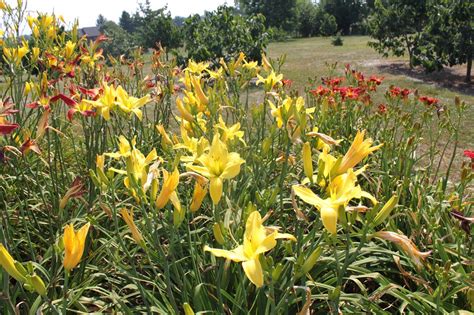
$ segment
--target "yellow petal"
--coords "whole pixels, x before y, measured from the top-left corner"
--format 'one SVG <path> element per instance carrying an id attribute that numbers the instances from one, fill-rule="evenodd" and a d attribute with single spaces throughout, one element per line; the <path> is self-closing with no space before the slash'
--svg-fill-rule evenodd
<path id="1" fill-rule="evenodd" d="M 230 251 L 221 249 L 211 248 L 207 246 L 204 247 L 204 251 L 208 251 L 212 254 L 217 257 L 221 257 L 232 260 L 232 261 L 237 262 L 241 262 L 247 260 L 243 253 L 243 246 L 241 245 L 236 248 L 235 249 Z"/>
<path id="2" fill-rule="evenodd" d="M 212 177 L 210 180 L 210 194 L 214 205 L 217 205 L 219 202 L 221 198 L 223 189 L 223 184 L 222 180 L 218 177 Z"/>
<path id="3" fill-rule="evenodd" d="M 304 202 L 308 203 L 318 208 L 318 209 L 322 207 L 324 205 L 324 201 L 310 190 L 309 188 L 299 185 L 293 185 L 292 188 L 297 196 L 301 198 Z"/>
<path id="4" fill-rule="evenodd" d="M 308 141 L 303 145 L 303 166 L 306 177 L 312 180 L 313 172 L 312 158 L 311 151 L 311 147 Z"/>
<path id="5" fill-rule="evenodd" d="M 324 226 L 331 234 L 335 235 L 337 232 L 337 223 L 338 215 L 337 210 L 331 207 L 322 207 L 320 211 L 321 214 L 321 218 Z"/>
<path id="6" fill-rule="evenodd" d="M 263 271 L 260 263 L 258 257 L 254 258 L 256 259 L 249 260 L 242 263 L 242 266 L 246 275 L 252 283 L 258 287 L 259 288 L 263 286 Z"/>

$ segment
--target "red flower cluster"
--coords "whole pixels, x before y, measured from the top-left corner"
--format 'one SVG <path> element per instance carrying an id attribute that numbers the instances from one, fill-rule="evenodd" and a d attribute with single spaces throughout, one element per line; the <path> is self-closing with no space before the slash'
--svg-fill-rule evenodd
<path id="1" fill-rule="evenodd" d="M 320 85 L 315 89 L 309 91 L 312 95 L 316 97 L 317 96 L 323 96 L 329 94 L 331 92 L 329 88 L 324 87 Z"/>
<path id="2" fill-rule="evenodd" d="M 403 89 L 399 88 L 401 87 L 392 86 L 388 92 L 388 95 L 392 98 L 401 98 L 405 100 L 406 100 L 411 92 L 410 90 L 405 88 Z"/>
<path id="3" fill-rule="evenodd" d="M 439 99 L 431 97 L 425 96 L 421 96 L 419 99 L 421 102 L 428 106 L 435 106 L 439 103 Z"/>

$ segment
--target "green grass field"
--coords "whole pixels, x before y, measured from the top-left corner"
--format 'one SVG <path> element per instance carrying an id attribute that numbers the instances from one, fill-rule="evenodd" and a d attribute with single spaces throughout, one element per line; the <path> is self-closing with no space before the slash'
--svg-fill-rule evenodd
<path id="1" fill-rule="evenodd" d="M 357 70 L 364 72 L 367 77 L 374 74 L 385 78 L 381 91 L 392 84 L 411 89 L 418 89 L 421 95 L 429 95 L 439 98 L 442 104 L 449 106 L 453 105 L 454 96 L 458 96 L 468 104 L 469 108 L 464 123 L 466 127 L 462 132 L 460 144 L 461 148 L 474 148 L 474 131 L 472 127 L 474 112 L 474 83 L 468 84 L 463 82 L 466 65 L 443 70 L 437 73 L 425 74 L 422 69 L 409 70 L 407 63 L 407 57 L 396 57 L 384 58 L 373 49 L 367 45 L 370 38 L 366 36 L 352 36 L 344 38 L 344 45 L 336 47 L 331 44 L 331 38 L 310 38 L 272 43 L 268 46 L 267 53 L 272 58 L 277 58 L 286 54 L 286 61 L 282 69 L 287 78 L 294 81 L 293 86 L 301 90 L 308 85 L 308 78 L 315 78 L 320 82 L 319 78 L 327 76 L 331 65 L 337 62 L 336 73 L 343 74 L 345 64 L 350 64 Z"/>

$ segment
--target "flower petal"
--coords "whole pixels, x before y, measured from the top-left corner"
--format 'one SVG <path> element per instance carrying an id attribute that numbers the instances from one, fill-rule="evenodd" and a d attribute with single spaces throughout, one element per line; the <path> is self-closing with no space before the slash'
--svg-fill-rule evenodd
<path id="1" fill-rule="evenodd" d="M 254 284 L 259 288 L 263 286 L 263 271 L 257 255 L 256 259 L 249 260 L 242 263 L 242 267 L 243 267 L 245 273 L 251 282 Z"/>

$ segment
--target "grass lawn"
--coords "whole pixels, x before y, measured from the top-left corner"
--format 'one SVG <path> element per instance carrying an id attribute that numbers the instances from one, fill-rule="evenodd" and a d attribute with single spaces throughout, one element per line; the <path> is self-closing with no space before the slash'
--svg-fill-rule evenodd
<path id="1" fill-rule="evenodd" d="M 272 58 L 278 58 L 286 53 L 286 61 L 282 69 L 285 77 L 294 81 L 293 86 L 302 91 L 308 84 L 308 78 L 316 78 L 320 82 L 319 78 L 330 75 L 330 65 L 337 62 L 336 74 L 343 74 L 345 64 L 351 64 L 353 68 L 363 72 L 367 76 L 373 74 L 385 77 L 382 91 L 391 84 L 412 89 L 418 89 L 420 94 L 432 96 L 439 98 L 442 104 L 453 105 L 455 96 L 459 96 L 467 103 L 469 108 L 466 113 L 464 124 L 466 128 L 462 129 L 460 148 L 474 148 L 474 88 L 474 84 L 463 83 L 466 66 L 449 68 L 437 73 L 425 74 L 422 69 L 409 70 L 407 63 L 407 57 L 396 57 L 384 58 L 373 49 L 367 45 L 370 38 L 366 36 L 352 36 L 344 38 L 344 45 L 336 47 L 331 44 L 331 38 L 311 38 L 291 40 L 286 42 L 271 43 L 268 47 L 267 54 Z"/>

